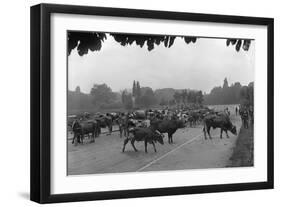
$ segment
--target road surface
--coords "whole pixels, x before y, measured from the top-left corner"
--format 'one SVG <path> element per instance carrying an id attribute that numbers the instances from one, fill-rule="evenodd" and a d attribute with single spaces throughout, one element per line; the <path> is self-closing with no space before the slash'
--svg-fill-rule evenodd
<path id="1" fill-rule="evenodd" d="M 237 137 L 229 132 L 229 140 L 223 133 L 223 139 L 219 139 L 220 129 L 211 130 L 212 140 L 204 140 L 204 137 L 201 125 L 193 128 L 188 127 L 184 129 L 178 129 L 173 136 L 174 144 L 168 144 L 168 139 L 166 134 L 164 140 L 164 145 L 157 143 L 156 146 L 157 152 L 155 153 L 152 145 L 148 144 L 148 153 L 144 152 L 144 142 L 135 142 L 135 146 L 139 151 L 135 153 L 129 141 L 123 154 L 122 150 L 124 138 L 120 138 L 118 132 L 114 132 L 108 136 L 104 134 L 97 138 L 95 143 L 91 143 L 86 139 L 84 144 L 82 145 L 75 146 L 71 144 L 71 140 L 68 140 L 68 175 L 95 174 L 129 172 L 148 171 L 171 170 L 176 170 L 206 168 L 221 168 L 227 166 L 230 157 L 237 138 Z M 240 117 L 233 115 L 231 117 L 232 123 L 237 126 L 238 132 L 241 126 Z"/>

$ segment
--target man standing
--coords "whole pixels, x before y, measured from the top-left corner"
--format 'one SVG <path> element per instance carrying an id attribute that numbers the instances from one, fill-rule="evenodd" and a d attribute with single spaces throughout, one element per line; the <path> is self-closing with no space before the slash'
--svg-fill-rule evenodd
<path id="1" fill-rule="evenodd" d="M 241 116 L 241 117 L 243 124 L 244 128 L 248 128 L 248 120 L 249 116 L 248 111 L 245 107 L 242 111 Z"/>

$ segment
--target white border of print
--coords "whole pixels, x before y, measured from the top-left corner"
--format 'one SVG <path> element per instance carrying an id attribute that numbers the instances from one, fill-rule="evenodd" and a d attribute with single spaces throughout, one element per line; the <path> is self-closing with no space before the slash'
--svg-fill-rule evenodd
<path id="1" fill-rule="evenodd" d="M 267 180 L 267 90 L 267 33 L 266 26 L 260 26 L 238 25 L 219 23 L 211 23 L 145 19 L 127 18 L 105 17 L 82 15 L 58 14 L 52 14 L 51 17 L 51 124 L 51 194 L 90 192 L 120 190 L 171 187 L 237 183 L 258 182 Z M 246 38 L 255 39 L 255 91 L 260 92 L 255 94 L 255 129 L 259 129 L 255 136 L 254 146 L 255 152 L 255 166 L 247 168 L 234 168 L 195 170 L 172 171 L 141 173 L 128 173 L 96 175 L 66 176 L 67 151 L 66 140 L 66 97 L 67 93 L 66 88 L 66 34 L 67 30 L 101 31 L 114 32 L 181 35 L 196 36 Z"/>

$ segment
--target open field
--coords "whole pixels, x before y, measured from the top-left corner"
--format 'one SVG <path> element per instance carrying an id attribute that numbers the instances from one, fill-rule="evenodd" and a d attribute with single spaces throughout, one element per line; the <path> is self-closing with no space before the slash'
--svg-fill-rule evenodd
<path id="1" fill-rule="evenodd" d="M 168 144 L 168 139 L 166 134 L 164 140 L 164 145 L 156 144 L 157 153 L 154 152 L 152 145 L 148 144 L 148 153 L 144 153 L 144 142 L 135 143 L 136 147 L 139 151 L 135 153 L 129 142 L 124 153 L 121 152 L 122 150 L 124 138 L 120 138 L 118 132 L 113 132 L 112 135 L 107 136 L 104 134 L 97 138 L 95 143 L 86 143 L 82 145 L 75 146 L 71 144 L 71 140 L 68 140 L 68 175 L 91 174 L 113 173 L 130 172 L 145 171 L 176 170 L 206 168 L 221 168 L 227 166 L 237 139 L 237 136 L 233 135 L 229 132 L 230 139 L 226 138 L 224 133 L 222 139 L 219 138 L 220 130 L 210 130 L 213 137 L 213 140 L 204 140 L 204 136 L 202 130 L 202 125 L 196 126 L 198 127 L 181 129 L 177 130 L 173 137 L 174 137 L 174 144 Z M 232 112 L 231 119 L 239 130 L 241 126 L 241 119 Z"/>

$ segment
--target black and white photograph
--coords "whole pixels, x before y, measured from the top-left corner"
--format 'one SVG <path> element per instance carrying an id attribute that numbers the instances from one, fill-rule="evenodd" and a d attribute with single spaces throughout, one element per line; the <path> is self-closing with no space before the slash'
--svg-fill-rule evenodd
<path id="1" fill-rule="evenodd" d="M 140 9 L 109 6 L 93 6 L 54 4 L 39 4 L 31 7 L 30 29 L 30 85 L 30 200 L 41 203 L 69 202 L 162 196 L 270 189 L 274 188 L 274 19 L 252 14 L 236 15 L 230 12 L 196 12 L 186 10 L 181 12 L 172 9 L 162 10 L 159 6 Z M 219 199 L 215 195 L 214 199 L 216 206 Z M 10 123 L 15 128 L 15 121 Z"/>
<path id="2" fill-rule="evenodd" d="M 66 35 L 67 39 L 67 49 L 66 53 L 67 61 L 67 113 L 66 122 L 67 176 L 91 174 L 124 173 L 132 173 L 156 171 L 169 171 L 203 169 L 240 167 L 255 167 L 254 146 L 255 106 L 254 102 L 255 80 L 255 39 L 220 37 L 177 35 L 121 33 L 98 31 L 75 31 L 69 30 Z"/>

